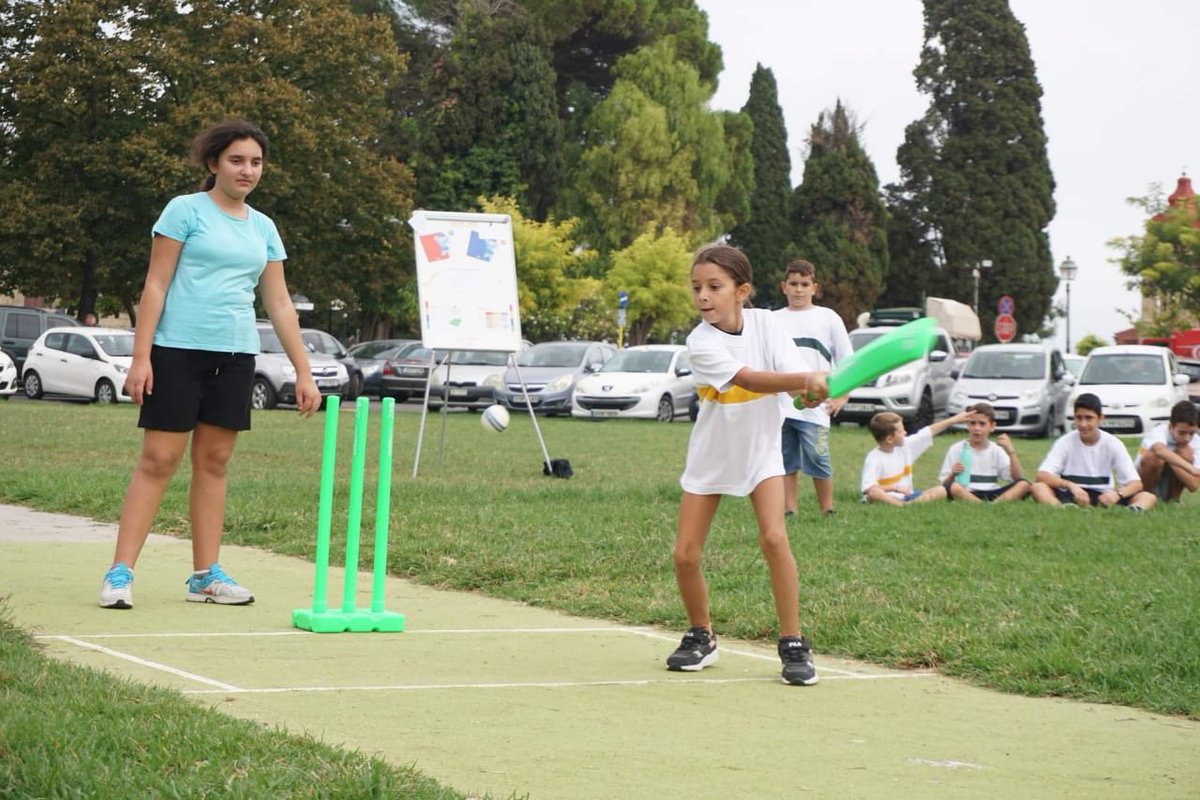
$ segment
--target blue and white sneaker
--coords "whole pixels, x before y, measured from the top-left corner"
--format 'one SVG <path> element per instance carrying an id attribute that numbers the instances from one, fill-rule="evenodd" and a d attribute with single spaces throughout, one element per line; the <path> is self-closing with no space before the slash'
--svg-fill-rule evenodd
<path id="1" fill-rule="evenodd" d="M 240 585 L 223 571 L 218 563 L 213 563 L 206 575 L 198 577 L 194 575 L 189 577 L 187 581 L 188 588 L 187 601 L 236 605 L 246 605 L 254 602 L 253 592 Z"/>
<path id="2" fill-rule="evenodd" d="M 133 605 L 132 591 L 133 573 L 129 567 L 122 562 L 118 562 L 107 571 L 103 579 L 99 597 L 99 606 L 103 608 L 126 609 L 131 609 Z"/>

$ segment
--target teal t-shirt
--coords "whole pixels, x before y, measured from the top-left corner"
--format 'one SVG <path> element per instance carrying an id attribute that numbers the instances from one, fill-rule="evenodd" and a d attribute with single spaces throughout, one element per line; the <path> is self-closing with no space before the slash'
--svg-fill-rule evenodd
<path id="1" fill-rule="evenodd" d="M 258 354 L 260 346 L 255 323 L 254 290 L 268 261 L 286 260 L 287 256 L 275 225 L 269 217 L 247 206 L 248 218 L 238 219 L 221 210 L 206 192 L 174 197 L 166 206 L 153 228 L 153 233 L 180 241 L 183 245 L 154 339 L 155 345 L 220 352 Z"/>

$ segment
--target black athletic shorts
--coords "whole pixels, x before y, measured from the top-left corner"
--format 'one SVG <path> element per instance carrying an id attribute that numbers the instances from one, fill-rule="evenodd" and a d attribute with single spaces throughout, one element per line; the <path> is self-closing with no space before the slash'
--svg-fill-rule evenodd
<path id="1" fill-rule="evenodd" d="M 1061 503 L 1066 504 L 1075 504 L 1074 496 L 1069 488 L 1063 487 L 1054 490 L 1056 496 Z M 1110 490 L 1100 490 L 1087 487 L 1082 487 L 1089 498 L 1089 506 L 1100 506 L 1099 498 L 1104 492 Z M 1120 506 L 1128 506 L 1133 497 L 1122 497 L 1116 504 Z"/>
<path id="2" fill-rule="evenodd" d="M 151 353 L 151 363 L 153 371 L 153 394 L 146 395 L 140 413 L 138 427 L 149 429 L 180 432 L 194 430 L 197 421 L 237 431 L 249 430 L 251 426 L 251 394 L 255 371 L 255 357 L 251 354 L 214 352 L 153 345 Z"/>

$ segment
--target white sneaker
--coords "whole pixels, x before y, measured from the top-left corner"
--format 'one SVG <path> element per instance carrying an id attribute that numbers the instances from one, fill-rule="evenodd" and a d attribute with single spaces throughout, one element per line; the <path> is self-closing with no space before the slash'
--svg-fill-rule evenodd
<path id="1" fill-rule="evenodd" d="M 253 593 L 245 587 L 241 586 L 223 571 L 219 565 L 215 563 L 210 566 L 208 574 L 202 577 L 190 576 L 187 581 L 188 587 L 187 601 L 235 605 L 246 605 L 254 602 Z"/>
<path id="2" fill-rule="evenodd" d="M 107 571 L 103 579 L 99 597 L 99 604 L 101 608 L 129 609 L 133 607 L 132 589 L 133 573 L 123 562 L 118 562 Z"/>

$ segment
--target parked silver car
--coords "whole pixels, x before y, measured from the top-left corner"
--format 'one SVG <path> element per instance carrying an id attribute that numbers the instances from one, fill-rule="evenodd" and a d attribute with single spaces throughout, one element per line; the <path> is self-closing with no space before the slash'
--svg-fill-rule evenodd
<path id="1" fill-rule="evenodd" d="M 980 401 L 990 403 L 995 410 L 998 431 L 1046 436 L 1056 436 L 1065 430 L 1070 411 L 1067 407 L 1067 399 L 1075 380 L 1073 373 L 1068 369 L 1060 351 L 1047 344 L 988 344 L 976 348 L 959 375 L 951 393 L 947 411 L 951 416 Z"/>
<path id="2" fill-rule="evenodd" d="M 537 343 L 516 358 L 517 369 L 511 366 L 500 376 L 494 378 L 496 400 L 511 410 L 526 411 L 526 389 L 528 393 L 528 403 L 537 413 L 571 415 L 574 385 L 579 378 L 595 372 L 617 353 L 614 345 L 593 341 L 559 341 Z M 521 378 L 526 384 L 522 388 Z"/>
<path id="3" fill-rule="evenodd" d="M 257 328 L 260 339 L 260 353 L 256 356 L 255 377 L 251 398 L 252 409 L 258 410 L 275 408 L 279 403 L 295 404 L 295 370 L 270 324 L 258 323 Z M 322 396 L 341 395 L 349 389 L 349 375 L 344 365 L 334 358 L 325 354 L 309 352 L 309 358 L 312 375 Z"/>

